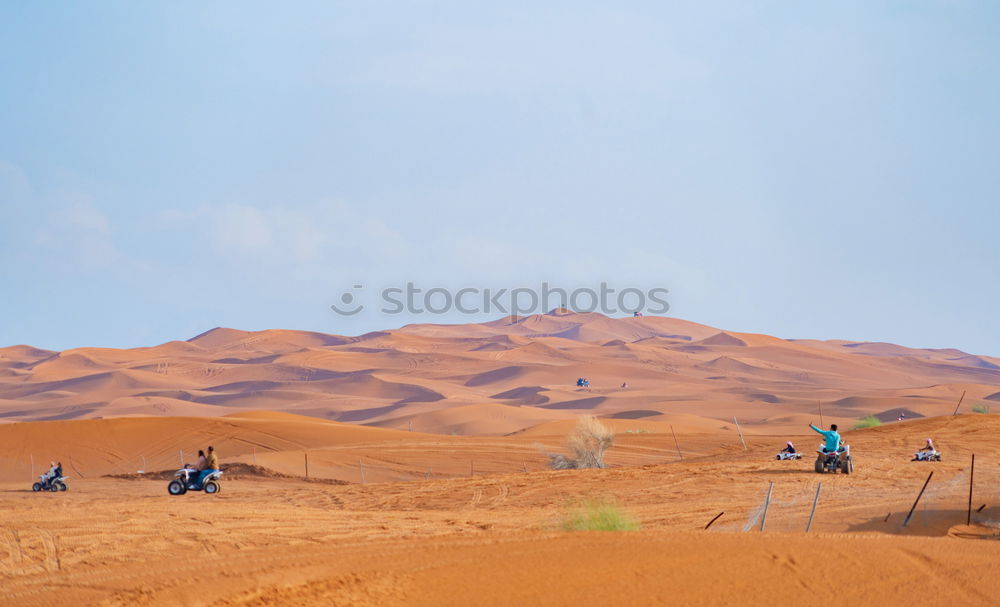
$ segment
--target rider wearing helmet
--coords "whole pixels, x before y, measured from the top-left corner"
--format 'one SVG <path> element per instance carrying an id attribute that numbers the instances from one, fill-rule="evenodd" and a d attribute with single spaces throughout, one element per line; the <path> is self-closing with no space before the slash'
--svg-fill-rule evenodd
<path id="1" fill-rule="evenodd" d="M 785 448 L 781 449 L 781 453 L 787 453 L 792 454 L 796 453 L 796 449 L 791 441 L 787 441 L 786 444 Z"/>

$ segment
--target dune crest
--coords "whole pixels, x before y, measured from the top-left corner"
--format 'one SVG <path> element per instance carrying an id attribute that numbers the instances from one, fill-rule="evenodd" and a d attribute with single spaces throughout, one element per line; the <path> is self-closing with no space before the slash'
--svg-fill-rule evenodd
<path id="1" fill-rule="evenodd" d="M 417 324 L 352 337 L 305 331 L 214 328 L 187 340 L 134 349 L 81 348 L 56 353 L 23 345 L 0 348 L 0 423 L 128 416 L 216 416 L 266 410 L 393 428 L 413 419 L 425 432 L 497 435 L 582 413 L 625 419 L 655 419 L 659 416 L 690 415 L 724 422 L 738 415 L 749 426 L 766 423 L 776 432 L 817 414 L 817 399 L 825 403 L 826 415 L 848 420 L 872 414 L 887 422 L 901 413 L 908 418 L 951 414 L 963 391 L 965 410 L 1000 399 L 1000 367 L 994 358 L 948 349 L 914 349 L 892 344 L 842 341 L 788 340 L 770 336 L 726 331 L 681 319 L 649 316 L 618 318 L 558 309 L 548 313 L 461 325 Z M 523 415 L 494 416 L 494 412 L 525 406 Z M 579 377 L 590 381 L 587 387 L 576 386 Z"/>

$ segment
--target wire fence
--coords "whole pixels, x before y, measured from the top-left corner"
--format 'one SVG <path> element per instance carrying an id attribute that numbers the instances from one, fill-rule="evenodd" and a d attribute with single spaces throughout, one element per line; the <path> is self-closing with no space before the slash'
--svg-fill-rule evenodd
<path id="1" fill-rule="evenodd" d="M 815 482 L 762 482 L 742 509 L 730 507 L 730 515 L 711 526 L 712 531 L 737 532 L 802 532 L 810 528 L 814 531 L 860 531 L 938 535 L 946 533 L 951 526 L 966 523 L 967 519 L 976 524 L 1000 528 L 1000 470 L 994 465 L 976 467 L 974 477 L 967 467 L 951 473 L 932 476 L 930 481 L 909 478 L 905 483 L 898 479 L 881 485 L 874 483 L 859 484 L 841 482 L 844 478 L 833 475 L 816 475 Z M 924 469 L 929 474 L 935 468 L 928 466 Z M 972 489 L 970 501 L 970 480 Z"/>

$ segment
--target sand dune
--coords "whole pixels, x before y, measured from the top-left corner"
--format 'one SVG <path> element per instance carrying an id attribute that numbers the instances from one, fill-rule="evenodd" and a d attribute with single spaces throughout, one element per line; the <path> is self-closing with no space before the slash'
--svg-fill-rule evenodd
<path id="1" fill-rule="evenodd" d="M 838 341 L 794 340 L 721 330 L 675 318 L 615 318 L 557 310 L 551 313 L 465 325 L 414 325 L 352 337 L 301 331 L 213 329 L 190 339 L 136 349 L 79 348 L 59 353 L 19 345 L 0 349 L 0 422 L 147 415 L 163 416 L 218 415 L 250 410 L 279 410 L 360 424 L 386 425 L 420 417 L 423 432 L 503 434 L 513 430 L 510 416 L 497 426 L 448 415 L 446 411 L 503 411 L 486 405 L 536 407 L 525 417 L 525 425 L 565 419 L 570 412 L 636 419 L 683 413 L 726 422 L 736 415 L 749 426 L 817 414 L 820 400 L 828 417 L 849 420 L 875 414 L 888 421 L 902 412 L 914 417 L 947 414 L 964 391 L 967 411 L 1000 391 L 1000 370 L 991 358 L 950 349 L 913 349 L 891 344 Z M 574 386 L 578 377 L 590 379 L 589 390 Z"/>

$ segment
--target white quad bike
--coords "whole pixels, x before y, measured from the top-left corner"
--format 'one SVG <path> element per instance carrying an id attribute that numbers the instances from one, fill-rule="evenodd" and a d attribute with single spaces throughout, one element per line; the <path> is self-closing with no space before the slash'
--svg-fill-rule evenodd
<path id="1" fill-rule="evenodd" d="M 814 465 L 815 472 L 820 473 L 832 472 L 834 473 L 851 474 L 854 470 L 854 462 L 853 457 L 850 453 L 850 449 L 849 445 L 842 445 L 840 450 L 835 452 L 825 452 L 822 443 L 817 451 L 818 455 Z"/>
<path id="2" fill-rule="evenodd" d="M 186 468 L 182 468 L 175 473 L 175 478 L 168 483 L 168 493 L 171 495 L 182 495 L 189 491 L 203 491 L 208 494 L 217 494 L 221 489 L 220 479 L 222 474 L 221 470 L 213 472 L 206 477 L 200 487 L 198 484 L 198 476 L 200 472 L 196 470 Z"/>
<path id="3" fill-rule="evenodd" d="M 47 491 L 55 492 L 60 491 L 67 491 L 68 488 L 65 482 L 68 477 L 66 476 L 60 476 L 53 479 L 48 479 L 47 474 L 39 475 L 39 482 L 35 482 L 32 486 L 32 492 Z"/>
<path id="4" fill-rule="evenodd" d="M 936 450 L 931 451 L 919 451 L 914 454 L 914 458 L 910 461 L 934 461 L 941 462 L 941 453 Z"/>
<path id="5" fill-rule="evenodd" d="M 776 456 L 776 460 L 798 460 L 802 458 L 802 454 L 797 452 L 796 453 L 780 452 Z"/>

